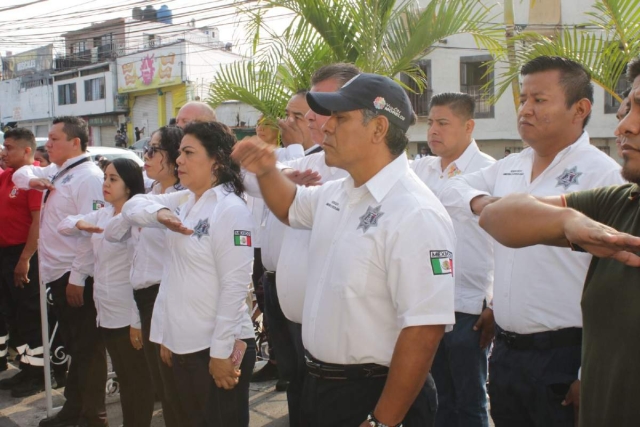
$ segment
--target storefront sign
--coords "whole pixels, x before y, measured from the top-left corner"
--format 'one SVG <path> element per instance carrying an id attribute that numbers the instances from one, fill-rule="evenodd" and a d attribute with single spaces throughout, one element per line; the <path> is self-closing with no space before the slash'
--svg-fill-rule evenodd
<path id="1" fill-rule="evenodd" d="M 118 93 L 124 93 L 151 89 L 178 84 L 182 82 L 182 65 L 184 61 L 183 50 L 183 43 L 151 50 L 123 57 L 117 59 Z"/>

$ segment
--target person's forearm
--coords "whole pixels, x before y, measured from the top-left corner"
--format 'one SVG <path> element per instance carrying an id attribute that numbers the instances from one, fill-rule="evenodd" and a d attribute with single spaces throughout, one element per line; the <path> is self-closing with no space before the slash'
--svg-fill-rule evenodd
<path id="1" fill-rule="evenodd" d="M 557 206 L 557 202 L 549 204 L 525 194 L 514 194 L 505 197 L 485 207 L 479 219 L 480 226 L 484 229 L 499 242 L 505 246 L 517 248 L 539 244 L 558 246 L 568 246 L 568 242 L 565 237 L 564 228 L 565 222 L 579 214 L 574 210 Z"/>
<path id="2" fill-rule="evenodd" d="M 409 327 L 402 330 L 396 343 L 387 380 L 381 396 L 374 411 L 375 417 L 383 423 L 389 425 L 397 425 L 402 421 L 424 385 L 432 364 L 439 343 L 444 333 L 444 325 L 435 325 L 431 326 L 421 326 Z"/>
<path id="3" fill-rule="evenodd" d="M 296 191 L 296 185 L 284 176 L 277 168 L 273 168 L 268 172 L 257 177 L 262 196 L 267 206 L 276 217 L 282 222 L 289 225 L 288 216 L 290 207 L 295 199 Z"/>
<path id="4" fill-rule="evenodd" d="M 39 210 L 37 214 L 32 216 L 32 222 L 28 233 L 27 240 L 20 257 L 23 260 L 30 260 L 36 252 L 38 243 L 39 233 Z"/>

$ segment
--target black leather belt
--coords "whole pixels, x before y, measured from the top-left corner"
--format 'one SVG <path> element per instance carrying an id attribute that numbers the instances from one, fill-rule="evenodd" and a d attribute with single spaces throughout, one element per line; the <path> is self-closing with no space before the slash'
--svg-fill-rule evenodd
<path id="1" fill-rule="evenodd" d="M 545 350 L 564 347 L 579 346 L 582 344 L 582 328 L 568 328 L 552 331 L 547 331 L 538 333 L 526 334 L 519 334 L 507 331 L 496 325 L 497 331 L 497 339 L 502 341 L 510 348 L 518 350 Z"/>
<path id="2" fill-rule="evenodd" d="M 331 364 L 319 361 L 311 356 L 309 352 L 305 351 L 305 360 L 308 373 L 313 376 L 318 378 L 332 380 L 349 380 L 387 377 L 389 368 L 385 366 L 377 364 L 357 364 L 347 365 Z"/>

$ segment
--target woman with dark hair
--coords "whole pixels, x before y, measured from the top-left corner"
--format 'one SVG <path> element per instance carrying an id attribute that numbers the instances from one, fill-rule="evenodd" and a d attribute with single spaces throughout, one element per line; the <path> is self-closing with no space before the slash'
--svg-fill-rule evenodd
<path id="1" fill-rule="evenodd" d="M 252 216 L 241 197 L 243 186 L 239 166 L 229 157 L 236 139 L 227 126 L 219 123 L 192 123 L 185 128 L 177 164 L 181 183 L 188 191 L 159 195 L 138 195 L 123 206 L 123 216 L 133 225 L 139 227 L 166 227 L 171 231 L 166 233 L 165 246 L 167 252 L 162 282 L 167 294 L 161 306 L 156 305 L 154 316 L 161 315 L 164 320 L 160 326 L 162 343 L 171 353 L 171 359 L 178 395 L 192 427 L 206 426 L 245 427 L 249 425 L 249 382 L 256 356 L 254 333 L 246 301 L 253 257 L 251 238 L 254 227 Z"/>
<path id="2" fill-rule="evenodd" d="M 133 291 L 135 306 L 133 323 L 140 323 L 141 327 L 130 326 L 130 340 L 134 348 L 143 350 L 146 358 L 156 392 L 162 404 L 164 418 L 166 427 L 181 427 L 186 416 L 179 403 L 172 371 L 170 366 L 162 362 L 161 351 L 162 335 L 161 330 L 162 320 L 162 309 L 155 309 L 155 305 L 162 307 L 165 293 L 164 288 L 160 283 L 164 266 L 163 261 L 165 254 L 165 230 L 158 228 L 144 228 L 134 227 L 122 216 L 117 216 L 105 229 L 105 238 L 110 241 L 125 241 L 131 236 L 135 244 L 130 276 L 130 281 Z M 144 156 L 144 169 L 148 177 L 155 181 L 150 194 L 156 195 L 173 193 L 181 189 L 178 178 L 176 160 L 180 153 L 180 143 L 183 136 L 182 128 L 166 126 L 153 132 Z"/>
<path id="3" fill-rule="evenodd" d="M 97 314 L 97 323 L 120 384 L 120 394 L 124 426 L 129 427 L 149 427 L 152 416 L 154 401 L 154 394 L 148 367 L 143 353 L 134 349 L 130 343 L 129 330 L 132 322 L 132 313 L 134 302 L 130 282 L 131 261 L 133 256 L 133 241 L 129 239 L 123 242 L 113 243 L 104 239 L 103 230 L 109 222 L 118 217 L 125 202 L 133 196 L 144 193 L 144 183 L 141 169 L 135 161 L 119 158 L 112 161 L 105 169 L 105 178 L 103 186 L 104 200 L 111 205 L 104 207 L 95 202 L 95 211 L 86 215 L 69 216 L 58 225 L 58 231 L 65 235 L 91 233 L 91 247 L 77 246 L 76 256 L 94 260 L 93 271 L 85 272 L 94 277 L 94 298 Z"/>
<path id="4" fill-rule="evenodd" d="M 40 167 L 46 167 L 50 165 L 51 163 L 49 159 L 49 156 L 44 146 L 40 146 L 42 147 L 37 147 L 34 156 L 34 160 L 38 161 Z"/>

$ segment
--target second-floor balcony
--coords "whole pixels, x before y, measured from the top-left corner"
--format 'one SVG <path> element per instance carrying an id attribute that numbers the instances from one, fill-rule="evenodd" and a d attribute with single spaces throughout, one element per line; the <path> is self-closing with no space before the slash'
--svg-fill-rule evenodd
<path id="1" fill-rule="evenodd" d="M 55 59 L 55 68 L 58 70 L 64 70 L 87 66 L 88 65 L 101 62 L 105 62 L 117 58 L 117 50 L 115 45 L 111 44 L 107 44 L 71 54 L 63 57 L 59 57 Z"/>
<path id="2" fill-rule="evenodd" d="M 55 69 L 59 71 L 69 69 L 85 66 L 91 64 L 91 50 L 85 50 L 63 57 L 59 57 L 55 59 Z"/>

